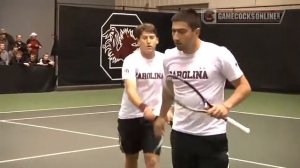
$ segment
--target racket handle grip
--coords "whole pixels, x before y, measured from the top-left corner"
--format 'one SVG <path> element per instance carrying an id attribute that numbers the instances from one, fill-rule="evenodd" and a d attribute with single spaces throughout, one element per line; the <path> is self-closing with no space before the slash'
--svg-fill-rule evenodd
<path id="1" fill-rule="evenodd" d="M 248 134 L 250 133 L 250 128 L 247 127 L 238 122 L 233 119 L 229 117 L 226 118 L 227 122 L 228 122 L 233 125 L 235 126 L 244 132 Z"/>

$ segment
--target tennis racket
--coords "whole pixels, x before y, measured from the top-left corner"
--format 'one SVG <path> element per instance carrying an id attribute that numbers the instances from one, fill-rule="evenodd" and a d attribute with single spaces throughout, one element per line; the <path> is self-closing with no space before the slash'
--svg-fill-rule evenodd
<path id="1" fill-rule="evenodd" d="M 160 140 L 157 145 L 153 151 L 153 153 L 157 153 L 158 151 L 161 147 L 163 143 L 163 136 L 161 136 Z"/>
<path id="2" fill-rule="evenodd" d="M 192 84 L 185 80 L 177 76 L 170 74 L 166 76 L 168 80 L 169 79 L 174 79 L 178 80 L 191 88 L 200 98 L 204 104 L 205 109 L 206 108 L 210 108 L 214 106 L 208 102 L 203 96 Z M 233 119 L 229 117 L 227 117 L 223 119 L 234 126 L 235 126 L 244 132 L 248 134 L 250 133 L 250 129 L 249 128 L 245 126 Z M 188 106 L 174 98 L 174 102 L 182 107 L 192 111 L 197 112 L 207 113 L 208 112 L 204 109 L 198 109 L 192 108 Z"/>

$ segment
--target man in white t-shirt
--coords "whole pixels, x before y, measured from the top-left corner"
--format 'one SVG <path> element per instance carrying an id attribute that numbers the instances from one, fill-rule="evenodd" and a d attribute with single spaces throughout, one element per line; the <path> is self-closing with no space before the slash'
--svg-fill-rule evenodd
<path id="1" fill-rule="evenodd" d="M 195 86 L 196 89 L 201 92 L 208 101 L 213 104 L 212 108 L 207 109 L 208 114 L 194 112 L 181 107 L 175 103 L 172 131 L 171 134 L 172 156 L 173 168 L 227 168 L 229 164 L 228 154 L 228 143 L 226 133 L 226 121 L 222 119 L 228 116 L 230 109 L 242 101 L 252 91 L 248 81 L 239 67 L 237 61 L 228 49 L 208 42 L 203 41 L 199 38 L 200 34 L 200 17 L 193 8 L 179 12 L 172 17 L 172 35 L 174 43 L 176 47 L 165 52 L 164 69 L 166 74 L 172 74 L 185 79 Z M 173 91 L 176 99 L 181 100 L 188 103 L 192 106 L 199 107 L 199 103 L 195 102 L 196 98 L 190 88 L 171 80 L 167 80 L 166 85 L 168 89 L 163 89 L 163 98 L 160 115 L 154 123 L 156 136 L 161 136 L 164 131 L 165 118 L 172 103 L 173 97 L 169 90 Z M 226 100 L 224 100 L 224 90 L 226 79 L 232 83 L 235 87 L 233 94 Z M 202 74 L 200 75 L 186 75 L 188 74 Z"/>
<path id="2" fill-rule="evenodd" d="M 160 139 L 154 136 L 153 126 L 153 122 L 159 114 L 161 105 L 162 97 L 163 67 L 163 54 L 155 50 L 158 43 L 157 31 L 154 25 L 146 23 L 136 27 L 136 37 L 138 41 L 139 48 L 131 54 L 125 58 L 122 69 L 122 78 L 124 81 L 125 87 L 122 99 L 121 106 L 118 116 L 118 128 L 122 152 L 125 153 L 126 159 L 125 168 L 138 168 L 137 163 L 139 151 L 143 150 L 145 162 L 147 168 L 159 168 L 159 159 L 160 149 L 156 150 L 156 146 L 158 146 Z"/>

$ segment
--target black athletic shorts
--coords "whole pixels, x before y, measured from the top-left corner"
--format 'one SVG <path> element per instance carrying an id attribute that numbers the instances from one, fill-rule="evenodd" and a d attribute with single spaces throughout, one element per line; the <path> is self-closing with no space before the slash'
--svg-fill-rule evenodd
<path id="1" fill-rule="evenodd" d="M 160 148 L 156 150 L 157 145 L 159 144 L 160 138 L 157 138 L 154 136 L 153 123 L 148 121 L 143 118 L 136 118 L 132 119 L 118 119 L 118 125 L 119 139 L 121 151 L 126 154 L 133 154 L 138 153 L 141 149 L 145 153 L 153 153 L 155 149 L 155 153 L 159 155 L 160 153 Z"/>
<path id="2" fill-rule="evenodd" d="M 184 133 L 172 130 L 171 135 L 172 157 L 173 168 L 228 168 L 229 161 L 228 154 L 228 142 L 226 134 L 222 134 L 209 136 L 197 136 Z"/>

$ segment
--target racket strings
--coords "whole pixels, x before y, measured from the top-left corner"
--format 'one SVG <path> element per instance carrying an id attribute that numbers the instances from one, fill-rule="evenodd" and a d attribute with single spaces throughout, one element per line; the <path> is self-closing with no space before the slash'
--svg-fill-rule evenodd
<path id="1" fill-rule="evenodd" d="M 180 77 L 170 74 L 166 76 L 168 79 L 172 79 L 172 81 L 177 80 L 175 81 L 179 81 L 187 85 L 191 89 L 201 98 L 204 103 L 204 107 L 207 109 L 213 107 L 201 94 L 192 84 L 185 80 L 180 78 Z M 230 123 L 240 129 L 246 133 L 250 134 L 250 129 L 233 119 L 229 117 L 225 118 L 224 119 L 224 120 Z M 177 104 L 189 110 L 197 112 L 202 112 L 206 113 L 208 112 L 204 109 L 200 109 L 202 110 L 192 108 L 185 105 L 179 101 L 175 99 L 175 97 L 174 98 L 174 100 Z M 168 88 L 164 89 L 168 91 Z M 172 95 L 174 96 L 174 95 L 175 94 L 170 94 Z"/>

